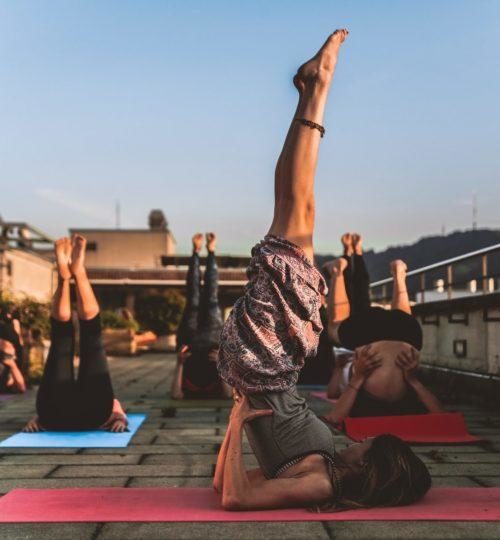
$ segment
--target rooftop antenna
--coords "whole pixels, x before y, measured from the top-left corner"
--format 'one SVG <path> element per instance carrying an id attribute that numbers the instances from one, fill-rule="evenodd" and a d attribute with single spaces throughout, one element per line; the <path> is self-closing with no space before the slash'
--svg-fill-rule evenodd
<path id="1" fill-rule="evenodd" d="M 476 230 L 477 229 L 478 209 L 477 192 L 476 191 L 473 195 L 472 208 L 472 230 Z"/>
<path id="2" fill-rule="evenodd" d="M 116 225 L 116 229 L 120 229 L 121 227 L 121 209 L 119 200 L 117 200 L 115 206 L 115 211 Z"/>

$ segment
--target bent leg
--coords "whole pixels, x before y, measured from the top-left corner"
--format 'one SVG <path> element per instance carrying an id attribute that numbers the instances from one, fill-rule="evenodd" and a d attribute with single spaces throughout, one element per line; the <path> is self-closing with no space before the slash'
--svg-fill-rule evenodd
<path id="1" fill-rule="evenodd" d="M 323 123 L 325 108 L 329 90 L 332 81 L 340 46 L 347 35 L 347 31 L 341 30 L 331 35 L 315 57 L 300 68 L 294 82 L 299 91 L 300 97 L 295 116 L 291 124 L 276 168 L 275 179 L 275 207 L 273 221 L 268 234 L 281 237 L 301 247 L 309 259 L 313 260 L 313 245 L 312 240 L 315 208 L 314 197 L 314 177 L 318 158 L 319 146 L 321 136 L 320 131 L 303 124 L 296 119 L 304 119 L 320 125 Z"/>

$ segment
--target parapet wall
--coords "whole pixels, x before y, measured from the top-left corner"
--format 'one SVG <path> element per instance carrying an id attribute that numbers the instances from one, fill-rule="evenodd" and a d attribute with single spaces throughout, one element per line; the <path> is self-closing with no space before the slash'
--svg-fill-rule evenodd
<path id="1" fill-rule="evenodd" d="M 417 304 L 413 309 L 414 314 L 418 317 L 422 325 L 424 336 L 424 344 L 421 358 L 423 363 L 441 367 L 450 368 L 488 375 L 500 375 L 500 293 L 483 295 L 421 304 Z"/>

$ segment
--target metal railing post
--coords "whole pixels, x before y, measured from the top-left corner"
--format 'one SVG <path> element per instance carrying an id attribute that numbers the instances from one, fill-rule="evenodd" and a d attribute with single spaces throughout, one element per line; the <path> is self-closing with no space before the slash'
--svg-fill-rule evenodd
<path id="1" fill-rule="evenodd" d="M 422 273 L 420 276 L 420 283 L 421 299 L 421 303 L 424 303 L 425 301 L 425 273 Z"/>
<path id="2" fill-rule="evenodd" d="M 483 294 L 486 294 L 488 291 L 488 258 L 487 254 L 486 254 L 482 256 L 482 284 Z"/>
<path id="3" fill-rule="evenodd" d="M 453 272 L 453 267 L 450 263 L 447 267 L 447 295 L 448 299 L 452 299 L 452 292 Z"/>

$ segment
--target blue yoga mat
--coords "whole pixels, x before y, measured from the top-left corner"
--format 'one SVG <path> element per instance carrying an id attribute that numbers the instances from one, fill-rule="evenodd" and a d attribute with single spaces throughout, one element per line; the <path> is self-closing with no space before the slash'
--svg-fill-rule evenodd
<path id="1" fill-rule="evenodd" d="M 146 414 L 128 414 L 127 416 L 129 423 L 128 427 L 130 431 L 122 433 L 114 433 L 100 430 L 92 431 L 69 432 L 67 431 L 47 431 L 36 433 L 18 433 L 0 442 L 0 447 L 16 448 L 122 448 L 127 446 L 132 438 L 146 418 Z"/>

